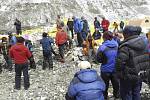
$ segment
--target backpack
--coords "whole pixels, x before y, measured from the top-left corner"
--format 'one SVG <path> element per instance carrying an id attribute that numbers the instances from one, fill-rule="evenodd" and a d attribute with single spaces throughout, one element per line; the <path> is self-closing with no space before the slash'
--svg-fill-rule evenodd
<path id="1" fill-rule="evenodd" d="M 128 44 L 130 43 L 127 42 L 122 45 L 126 45 L 128 47 L 129 57 L 128 61 L 125 63 L 124 64 L 125 68 L 124 66 L 123 72 L 124 78 L 125 80 L 129 80 L 133 82 L 136 82 L 140 79 L 142 79 L 142 81 L 147 80 L 148 74 L 150 68 L 147 67 L 150 67 L 146 65 L 149 64 L 150 66 L 150 57 L 147 53 L 148 51 L 147 47 L 145 51 L 142 51 L 144 52 L 134 50 L 127 45 Z M 133 41 L 131 43 L 135 41 L 133 39 Z"/>
<path id="2" fill-rule="evenodd" d="M 101 33 L 99 32 L 94 32 L 92 36 L 94 39 L 95 40 L 97 40 L 101 38 Z"/>
<path id="3" fill-rule="evenodd" d="M 83 20 L 83 27 L 82 32 L 87 32 L 89 29 L 87 20 Z"/>

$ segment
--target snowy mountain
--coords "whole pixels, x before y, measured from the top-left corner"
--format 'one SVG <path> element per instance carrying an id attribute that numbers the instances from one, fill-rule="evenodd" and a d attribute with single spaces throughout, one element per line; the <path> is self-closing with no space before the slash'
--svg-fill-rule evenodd
<path id="1" fill-rule="evenodd" d="M 0 21 L 1 25 L 0 26 L 0 30 L 11 29 L 13 29 L 13 23 L 15 18 L 16 18 L 20 19 L 24 27 L 25 26 L 37 26 L 46 23 L 46 19 L 48 19 L 48 21 L 52 23 L 55 22 L 56 14 L 60 14 L 65 17 L 68 17 L 73 15 L 81 17 L 82 16 L 86 16 L 88 20 L 89 19 L 91 20 L 95 16 L 104 16 L 109 19 L 112 20 L 117 19 L 121 19 L 139 17 L 150 15 L 150 1 L 148 0 L 0 0 Z"/>

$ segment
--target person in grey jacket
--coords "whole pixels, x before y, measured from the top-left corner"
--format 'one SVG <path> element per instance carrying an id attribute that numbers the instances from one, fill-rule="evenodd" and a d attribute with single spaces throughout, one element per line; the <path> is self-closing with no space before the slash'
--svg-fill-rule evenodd
<path id="1" fill-rule="evenodd" d="M 122 100 L 140 100 L 140 95 L 141 85 L 144 78 L 148 78 L 150 67 L 150 57 L 148 53 L 148 42 L 144 40 L 144 38 L 140 36 L 139 35 L 137 32 L 137 27 L 133 26 L 126 26 L 123 31 L 123 34 L 125 39 L 121 44 L 119 47 L 117 60 L 116 63 L 116 70 L 120 79 L 120 92 Z"/>

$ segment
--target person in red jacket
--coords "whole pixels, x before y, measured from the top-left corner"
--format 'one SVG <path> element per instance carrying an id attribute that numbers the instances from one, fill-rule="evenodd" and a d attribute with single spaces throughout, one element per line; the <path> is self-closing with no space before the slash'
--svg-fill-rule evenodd
<path id="1" fill-rule="evenodd" d="M 63 30 L 61 26 L 58 27 L 58 33 L 57 31 L 55 39 L 56 45 L 57 45 L 59 49 L 59 53 L 61 57 L 61 60 L 60 61 L 64 63 L 64 47 L 67 42 L 67 33 Z"/>
<path id="2" fill-rule="evenodd" d="M 20 90 L 21 86 L 21 75 L 23 71 L 24 81 L 24 89 L 26 90 L 28 89 L 30 85 L 29 81 L 28 68 L 28 60 L 31 56 L 31 54 L 27 47 L 23 45 L 25 44 L 24 43 L 25 39 L 22 37 L 17 37 L 17 44 L 14 45 L 10 48 L 9 53 L 10 57 L 14 60 L 15 66 L 15 74 L 16 72 L 15 77 L 15 86 L 14 88 L 18 90 Z"/>
<path id="3" fill-rule="evenodd" d="M 103 34 L 106 30 L 107 32 L 110 24 L 110 22 L 109 21 L 104 18 L 106 17 L 101 18 L 103 19 L 101 23 L 103 30 Z"/>

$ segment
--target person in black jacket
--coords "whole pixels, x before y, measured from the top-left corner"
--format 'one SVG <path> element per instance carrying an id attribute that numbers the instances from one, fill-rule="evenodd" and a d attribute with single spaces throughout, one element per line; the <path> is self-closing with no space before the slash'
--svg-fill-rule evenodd
<path id="1" fill-rule="evenodd" d="M 19 35 L 20 34 L 21 35 L 22 34 L 21 27 L 21 23 L 17 18 L 14 24 L 16 27 L 16 34 Z"/>
<path id="2" fill-rule="evenodd" d="M 122 20 L 120 23 L 120 29 L 123 30 L 124 26 L 124 22 Z"/>
<path id="3" fill-rule="evenodd" d="M 141 86 L 143 79 L 148 78 L 148 76 L 150 68 L 150 58 L 148 52 L 148 42 L 144 39 L 146 38 L 138 35 L 140 34 L 136 32 L 138 32 L 137 27 L 133 26 L 126 26 L 123 31 L 123 34 L 125 39 L 121 44 L 119 47 L 118 55 L 116 63 L 116 70 L 120 79 L 120 92 L 122 100 L 140 100 L 140 94 Z"/>
<path id="4" fill-rule="evenodd" d="M 72 20 L 69 18 L 68 19 L 67 25 L 69 29 L 70 30 L 72 35 L 72 40 L 74 37 L 73 29 L 73 25 L 74 25 Z"/>

